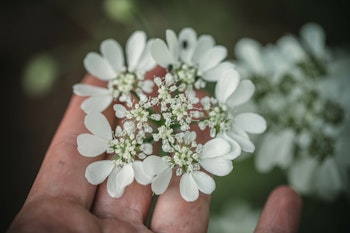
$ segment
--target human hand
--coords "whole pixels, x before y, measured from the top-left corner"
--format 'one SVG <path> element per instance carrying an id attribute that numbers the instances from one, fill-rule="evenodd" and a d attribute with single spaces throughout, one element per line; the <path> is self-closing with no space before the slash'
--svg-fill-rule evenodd
<path id="1" fill-rule="evenodd" d="M 77 136 L 81 133 L 87 131 L 84 122 L 85 113 L 81 110 L 80 105 L 84 98 L 77 96 L 73 96 L 60 125 L 49 147 L 46 155 L 35 181 L 22 209 L 9 228 L 9 232 L 90 232 L 94 233 L 101 232 L 152 232 L 145 225 L 151 205 L 152 193 L 150 186 L 141 185 L 135 182 L 128 186 L 121 198 L 113 198 L 109 196 L 106 187 L 106 182 L 98 186 L 92 185 L 87 181 L 84 175 L 87 165 L 100 158 L 89 158 L 81 156 L 77 149 Z M 179 180 L 174 179 L 165 194 L 160 196 L 154 209 L 150 228 L 156 232 L 205 232 L 208 221 L 210 195 L 201 194 L 196 202 L 188 203 L 179 195 L 178 184 Z M 93 85 L 102 86 L 102 82 L 89 75 L 82 82 Z M 106 110 L 105 114 L 109 120 L 115 119 L 114 112 Z M 154 72 L 162 72 L 162 70 L 155 70 Z"/>
<path id="2" fill-rule="evenodd" d="M 8 229 L 8 233 L 41 232 L 175 232 L 206 232 L 209 219 L 210 196 L 202 193 L 195 202 L 185 202 L 179 192 L 179 181 L 175 176 L 166 192 L 159 197 L 153 211 L 149 227 L 145 225 L 151 207 L 152 197 L 152 192 L 149 186 L 141 185 L 134 181 L 125 191 L 121 198 L 111 198 L 106 191 L 106 181 L 97 187 L 87 182 L 84 173 L 86 166 L 100 158 L 90 158 L 82 157 L 77 150 L 76 137 L 82 132 L 86 131 L 83 120 L 86 114 L 79 108 L 83 98 L 78 96 L 73 96 L 60 125 L 49 147 L 42 165 L 30 192 L 22 208 Z M 287 187 L 275 189 L 268 200 L 256 229 L 257 233 L 270 232 L 297 232 L 301 206 L 300 199 L 296 193 Z M 95 85 L 102 84 L 90 75 L 84 79 L 84 83 Z M 106 110 L 105 114 L 109 120 L 115 119 L 113 111 Z"/>

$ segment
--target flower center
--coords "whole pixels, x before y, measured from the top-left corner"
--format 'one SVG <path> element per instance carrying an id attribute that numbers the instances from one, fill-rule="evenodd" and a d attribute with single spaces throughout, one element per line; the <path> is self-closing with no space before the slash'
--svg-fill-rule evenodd
<path id="1" fill-rule="evenodd" d="M 199 160 L 198 154 L 192 150 L 194 148 L 191 148 L 187 145 L 178 145 L 174 146 L 175 151 L 174 155 L 171 161 L 172 165 L 177 167 L 176 171 L 176 175 L 179 176 L 183 174 L 184 173 L 192 173 L 192 172 L 200 169 Z"/>
<path id="2" fill-rule="evenodd" d="M 180 82 L 186 85 L 190 85 L 194 83 L 196 81 L 197 77 L 197 69 L 194 67 L 186 64 L 182 64 L 179 68 L 175 70 L 175 75 Z"/>
<path id="3" fill-rule="evenodd" d="M 122 166 L 125 164 L 129 164 L 133 162 L 137 153 L 138 146 L 136 140 L 133 140 L 125 138 L 120 138 L 118 139 L 113 139 L 110 143 L 108 150 L 107 148 L 107 153 L 109 154 L 113 153 L 116 155 L 115 160 L 116 161 L 118 165 Z"/>
<path id="4" fill-rule="evenodd" d="M 207 126 L 210 130 L 210 135 L 213 139 L 217 134 L 225 132 L 229 127 L 230 120 L 228 116 L 227 109 L 228 108 L 224 105 L 216 105 L 218 106 L 214 106 L 207 111 L 207 118 L 199 123 L 199 126 L 203 131 Z"/>
<path id="5" fill-rule="evenodd" d="M 135 118 L 136 121 L 139 122 L 143 123 L 148 122 L 149 112 L 145 110 L 145 109 L 142 105 L 138 104 L 135 104 L 134 108 L 130 110 L 130 117 L 133 118 L 131 117 Z"/>
<path id="6" fill-rule="evenodd" d="M 323 135 L 318 135 L 313 137 L 309 150 L 311 155 L 313 156 L 317 156 L 320 160 L 326 159 L 325 158 L 334 154 L 335 146 L 335 142 L 334 138 Z"/>
<path id="7" fill-rule="evenodd" d="M 108 84 L 108 88 L 112 94 L 112 95 L 114 98 L 118 98 L 121 94 L 129 95 L 130 93 L 134 88 L 134 84 L 136 80 L 136 75 L 133 73 L 126 72 L 124 73 L 120 73 L 117 77 L 112 80 L 110 80 Z"/>

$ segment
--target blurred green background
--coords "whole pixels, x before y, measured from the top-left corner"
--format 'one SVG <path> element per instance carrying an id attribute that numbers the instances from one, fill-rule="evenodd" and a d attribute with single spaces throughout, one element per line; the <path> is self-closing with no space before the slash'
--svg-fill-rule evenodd
<path id="1" fill-rule="evenodd" d="M 267 0 L 263 1 L 225 0 L 210 1 L 206 0 L 170 0 L 166 1 L 156 0 L 143 1 L 139 0 L 108 0 L 94 1 L 42 0 L 32 1 L 18 0 L 2 3 L 0 10 L 1 39 L 0 50 L 3 86 L 2 99 L 5 109 L 2 113 L 5 139 L 1 161 L 2 183 L 0 214 L 0 230 L 4 231 L 19 210 L 29 191 L 45 153 L 72 94 L 72 85 L 80 81 L 85 72 L 82 61 L 85 55 L 90 51 L 97 51 L 101 41 L 107 38 L 114 38 L 123 45 L 131 33 L 136 30 L 143 30 L 151 37 L 164 37 L 166 28 L 172 29 L 178 32 L 184 27 L 191 26 L 200 34 L 210 34 L 215 38 L 217 43 L 226 46 L 229 52 L 229 58 L 233 58 L 233 48 L 238 39 L 245 37 L 254 38 L 263 44 L 273 42 L 286 33 L 298 34 L 300 27 L 305 23 L 311 21 L 318 23 L 326 30 L 327 46 L 339 46 L 350 47 L 350 18 L 346 1 L 324 0 Z M 268 174 L 260 174 L 255 171 L 251 157 L 243 161 L 235 162 L 235 169 L 229 176 L 217 178 L 217 189 L 213 192 L 211 214 L 220 214 L 226 204 L 235 199 L 245 199 L 255 208 L 261 208 L 271 190 L 278 185 L 287 182 L 281 172 L 277 169 Z M 304 197 L 304 204 L 300 232 L 350 232 L 350 206 L 347 200 L 341 197 L 331 204 Z"/>

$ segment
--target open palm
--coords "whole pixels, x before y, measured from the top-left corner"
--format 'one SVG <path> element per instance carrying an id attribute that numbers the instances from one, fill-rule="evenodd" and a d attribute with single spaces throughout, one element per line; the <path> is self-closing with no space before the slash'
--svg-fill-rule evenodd
<path id="1" fill-rule="evenodd" d="M 84 98 L 77 96 L 73 96 L 60 125 L 53 139 L 31 190 L 22 208 L 8 229 L 8 233 L 36 232 L 82 232 L 86 233 L 111 232 L 191 232 L 196 233 L 207 232 L 209 217 L 210 196 L 202 193 L 195 202 L 187 202 L 180 196 L 179 187 L 179 180 L 174 177 L 166 192 L 159 197 L 153 209 L 151 205 L 153 199 L 150 185 L 146 186 L 134 182 L 128 186 L 121 198 L 113 198 L 108 195 L 105 182 L 98 186 L 89 184 L 84 175 L 86 167 L 91 163 L 102 158 L 88 158 L 81 156 L 77 150 L 76 137 L 82 132 L 87 131 L 83 121 L 85 114 L 79 107 Z M 296 232 L 300 216 L 301 202 L 299 196 L 291 189 L 287 187 L 280 187 L 273 192 L 267 202 L 255 232 Z M 101 83 L 91 76 L 87 75 L 82 82 L 96 85 Z M 112 121 L 114 115 L 113 111 L 106 110 L 106 115 Z M 152 215 L 149 226 L 145 226 L 151 207 Z"/>

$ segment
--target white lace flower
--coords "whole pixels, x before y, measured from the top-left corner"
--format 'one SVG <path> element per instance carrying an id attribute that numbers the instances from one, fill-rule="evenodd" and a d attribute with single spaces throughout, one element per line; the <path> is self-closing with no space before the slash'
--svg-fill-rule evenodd
<path id="1" fill-rule="evenodd" d="M 152 45 L 151 50 L 153 57 L 158 64 L 173 74 L 176 80 L 180 82 L 179 89 L 183 90 L 188 87 L 192 88 L 193 86 L 198 89 L 204 87 L 206 82 L 213 82 L 219 80 L 223 71 L 232 66 L 232 64 L 228 62 L 223 62 L 227 55 L 227 50 L 223 46 L 215 45 L 214 39 L 208 35 L 202 35 L 197 38 L 196 32 L 191 28 L 183 28 L 177 37 L 174 31 L 170 30 L 166 30 L 166 43 L 160 39 L 156 39 Z"/>
<path id="2" fill-rule="evenodd" d="M 277 82 L 278 80 L 284 73 L 293 71 L 293 62 L 297 62 L 303 60 L 306 56 L 304 52 L 300 47 L 298 42 L 292 35 L 288 35 L 278 40 L 277 45 L 278 43 L 278 47 L 271 45 L 264 47 L 256 40 L 248 38 L 243 38 L 238 41 L 234 50 L 237 61 L 235 61 L 235 65 L 244 80 L 245 78 L 254 79 L 254 83 L 259 83 L 259 89 L 260 87 L 269 88 L 260 83 L 265 81 L 262 77 L 266 77 L 273 82 Z"/>
<path id="3" fill-rule="evenodd" d="M 344 53 L 340 56 L 325 46 L 325 34 L 322 28 L 314 23 L 307 23 L 300 31 L 300 38 L 289 35 L 280 38 L 276 44 L 262 47 L 252 40 L 238 43 L 236 49 L 239 60 L 237 64 L 245 75 L 255 81 L 257 91 L 253 99 L 257 110 L 262 112 L 269 122 L 268 131 L 262 139 L 260 148 L 257 152 L 255 163 L 258 170 L 262 172 L 271 171 L 274 166 L 282 168 L 287 173 L 288 181 L 293 187 L 301 193 L 325 200 L 333 200 L 342 193 L 349 192 L 349 175 L 347 171 L 350 166 L 350 161 L 347 150 L 346 143 L 342 143 L 349 134 L 349 114 L 350 110 L 349 99 L 350 86 L 348 81 L 348 76 L 350 64 L 349 54 Z M 243 64 L 254 64 L 249 66 Z"/>
<path id="4" fill-rule="evenodd" d="M 102 160 L 91 163 L 86 169 L 85 176 L 91 184 L 97 185 L 101 183 L 108 177 L 107 184 L 108 193 L 113 197 L 120 197 L 123 195 L 125 187 L 132 183 L 135 177 L 135 174 L 142 174 L 142 170 L 139 165 L 140 161 L 136 161 L 136 156 L 143 153 L 150 154 L 152 153 L 152 148 L 151 144 L 144 143 L 146 144 L 139 145 L 134 138 L 126 134 L 131 131 L 123 131 L 120 127 L 116 128 L 115 137 L 107 120 L 103 114 L 98 112 L 89 113 L 85 118 L 85 125 L 92 134 L 88 133 L 80 134 L 77 138 L 78 150 L 82 156 L 95 157 L 105 153 L 115 156 L 110 160 Z M 142 181 L 143 177 L 140 175 L 136 177 L 136 180 L 139 176 Z"/>
<path id="5" fill-rule="evenodd" d="M 207 142 L 203 147 L 199 146 L 195 143 L 196 133 L 186 131 L 181 141 L 184 144 L 178 144 L 174 146 L 173 155 L 171 156 L 160 157 L 151 155 L 149 156 L 143 161 L 142 166 L 144 174 L 147 174 L 147 178 L 151 184 L 152 191 L 156 194 L 159 195 L 165 192 L 169 184 L 172 177 L 172 170 L 175 169 L 177 176 L 181 176 L 180 183 L 180 193 L 184 200 L 189 201 L 196 201 L 199 195 L 199 191 L 210 195 L 215 189 L 215 182 L 211 176 L 200 170 L 201 167 L 211 174 L 221 176 L 229 174 L 232 170 L 232 159 L 238 156 L 228 153 L 232 150 L 230 144 L 223 139 L 219 138 L 213 139 Z M 237 154 L 240 153 L 239 145 L 235 150 Z"/>
<path id="6" fill-rule="evenodd" d="M 125 50 L 126 56 L 126 63 L 124 60 L 123 50 L 118 42 L 112 39 L 108 39 L 102 42 L 100 47 L 101 55 L 97 53 L 93 52 L 88 53 L 84 60 L 84 66 L 89 73 L 101 80 L 108 82 L 106 87 L 98 87 L 86 84 L 74 84 L 73 89 L 74 93 L 81 96 L 88 96 L 89 98 L 82 102 L 81 108 L 87 113 L 94 111 L 99 111 L 101 112 L 107 108 L 115 98 L 121 101 L 126 101 L 130 99 L 131 92 L 139 92 L 143 91 L 148 93 L 152 91 L 153 83 L 149 80 L 144 80 L 144 74 L 156 65 L 150 53 L 150 47 L 152 40 L 146 41 L 146 36 L 144 32 L 140 31 L 136 31 L 131 35 L 127 41 Z"/>
<path id="7" fill-rule="evenodd" d="M 116 104 L 112 107 L 115 111 L 115 116 L 118 118 L 124 118 L 130 121 L 135 125 L 137 129 L 144 132 L 145 133 L 152 133 L 153 130 L 149 123 L 150 119 L 155 117 L 151 115 L 150 109 L 154 105 L 148 100 L 149 99 L 145 97 L 140 100 L 140 101 L 136 103 L 130 102 L 128 103 L 128 107 L 131 109 L 126 109 L 126 107 L 120 104 Z"/>
<path id="8" fill-rule="evenodd" d="M 166 42 L 160 39 L 152 39 L 147 42 L 145 32 L 137 31 L 127 40 L 125 62 L 122 49 L 117 41 L 109 39 L 101 43 L 100 54 L 92 52 L 88 54 L 84 60 L 85 67 L 90 74 L 107 83 L 107 87 L 99 87 L 86 84 L 74 84 L 73 89 L 75 94 L 88 97 L 82 103 L 81 108 L 87 113 L 85 124 L 90 133 L 83 133 L 77 137 L 78 151 L 84 156 L 93 157 L 105 154 L 110 160 L 95 161 L 87 167 L 85 175 L 90 183 L 97 185 L 107 180 L 107 191 L 113 197 L 121 197 L 126 187 L 135 180 L 142 185 L 151 184 L 152 191 L 158 195 L 165 192 L 174 174 L 179 177 L 180 182 L 179 187 L 182 198 L 191 202 L 197 200 L 201 192 L 210 195 L 215 189 L 215 182 L 212 176 L 226 176 L 233 170 L 232 160 L 238 157 L 242 150 L 251 152 L 256 148 L 247 133 L 262 133 L 266 127 L 264 118 L 252 112 L 241 112 L 238 107 L 249 100 L 254 91 L 254 86 L 250 80 L 241 80 L 232 62 L 224 61 L 228 51 L 222 46 L 216 45 L 214 39 L 209 35 L 198 36 L 192 28 L 184 28 L 177 36 L 173 30 L 166 30 Z M 117 122 L 121 123 L 113 132 L 106 118 L 101 112 L 107 109 L 114 100 L 120 102 L 112 105 Z M 167 71 L 164 77 L 155 77 L 151 80 L 144 80 L 144 73 L 153 68 L 157 63 Z M 207 82 L 217 82 L 215 89 L 215 97 L 209 95 L 204 98 L 193 89 L 203 89 Z M 209 129 L 212 139 L 199 143 L 193 130 L 198 126 L 202 130 Z M 159 156 L 153 155 L 153 142 L 160 147 Z M 153 93 L 153 85 L 156 85 L 157 92 Z"/>
<path id="9" fill-rule="evenodd" d="M 264 118 L 258 114 L 251 112 L 239 112 L 238 107 L 248 101 L 254 93 L 254 86 L 252 82 L 248 80 L 241 80 L 237 71 L 233 69 L 228 69 L 220 80 L 218 80 L 215 90 L 215 95 L 218 105 L 213 110 L 209 111 L 209 117 L 208 122 L 201 126 L 202 130 L 207 125 L 211 130 L 211 135 L 212 137 L 216 136 L 224 138 L 233 145 L 237 143 L 241 146 L 242 150 L 248 152 L 252 152 L 256 149 L 248 134 L 248 133 L 257 134 L 264 132 L 266 129 L 266 122 Z"/>

